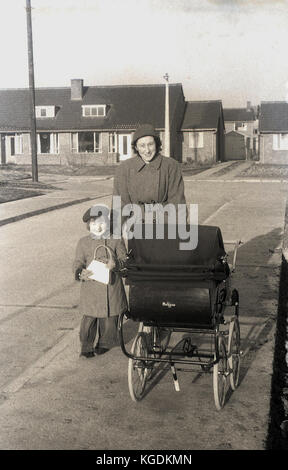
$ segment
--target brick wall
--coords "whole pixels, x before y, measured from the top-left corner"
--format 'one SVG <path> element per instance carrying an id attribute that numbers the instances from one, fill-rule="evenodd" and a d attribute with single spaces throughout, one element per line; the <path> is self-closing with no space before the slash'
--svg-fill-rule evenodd
<path id="1" fill-rule="evenodd" d="M 61 160 L 61 164 L 82 166 L 91 165 L 116 164 L 118 160 L 116 153 L 109 153 L 109 132 L 102 133 L 102 153 L 71 153 L 71 138 L 70 133 L 61 133 L 59 136 L 59 151 Z"/>
<path id="2" fill-rule="evenodd" d="M 203 148 L 195 149 L 189 147 L 189 131 L 183 133 L 182 154 L 183 162 L 188 161 L 195 162 L 202 164 L 208 164 L 216 162 L 216 134 L 212 131 L 205 131 L 203 136 L 204 144 Z"/>
<path id="3" fill-rule="evenodd" d="M 118 163 L 118 155 L 115 153 L 109 153 L 109 133 L 102 133 L 102 153 L 71 153 L 71 138 L 70 133 L 63 133 L 65 132 L 59 134 L 59 154 L 37 154 L 37 161 L 39 165 L 47 164 L 76 165 L 98 165 L 109 164 L 109 165 Z M 6 159 L 6 163 L 31 164 L 30 139 L 29 134 L 23 134 L 22 140 L 23 144 L 23 154 L 11 156 L 7 152 Z"/>
<path id="4" fill-rule="evenodd" d="M 288 150 L 273 150 L 273 134 L 260 134 L 259 147 L 259 159 L 261 163 L 270 164 L 288 164 Z"/>

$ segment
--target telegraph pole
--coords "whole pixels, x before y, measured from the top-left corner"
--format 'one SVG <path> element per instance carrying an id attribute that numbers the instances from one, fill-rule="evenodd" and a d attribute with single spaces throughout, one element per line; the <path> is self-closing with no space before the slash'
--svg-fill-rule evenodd
<path id="1" fill-rule="evenodd" d="M 170 130 L 169 109 L 169 76 L 167 72 L 163 77 L 166 81 L 165 88 L 165 155 L 166 157 L 170 157 Z"/>
<path id="2" fill-rule="evenodd" d="M 32 181 L 37 183 L 38 179 L 37 149 L 36 121 L 35 112 L 35 92 L 34 75 L 33 52 L 32 24 L 31 15 L 31 4 L 30 0 L 26 0 L 26 9 L 27 31 L 28 55 L 29 79 L 29 86 L 30 108 L 30 144 L 31 148 L 32 168 Z"/>

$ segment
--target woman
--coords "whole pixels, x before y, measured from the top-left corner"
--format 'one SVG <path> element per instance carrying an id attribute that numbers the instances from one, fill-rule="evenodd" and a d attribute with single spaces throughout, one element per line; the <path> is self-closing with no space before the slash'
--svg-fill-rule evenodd
<path id="1" fill-rule="evenodd" d="M 172 158 L 167 158 L 161 155 L 161 142 L 159 137 L 153 126 L 149 124 L 141 125 L 134 133 L 132 140 L 132 147 L 136 156 L 121 163 L 117 169 L 114 180 L 114 187 L 113 194 L 121 197 L 121 201 L 122 207 L 128 204 L 137 204 L 143 207 L 147 204 L 154 204 L 159 203 L 164 206 L 167 204 L 186 204 L 184 192 L 184 184 L 182 176 L 180 164 Z"/>

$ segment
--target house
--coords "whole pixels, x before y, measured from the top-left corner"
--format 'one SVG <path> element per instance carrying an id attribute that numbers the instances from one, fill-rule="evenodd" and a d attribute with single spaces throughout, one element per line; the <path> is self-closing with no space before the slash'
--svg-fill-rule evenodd
<path id="1" fill-rule="evenodd" d="M 257 135 L 258 131 L 258 122 L 256 117 L 257 115 L 255 108 L 252 107 L 250 102 L 248 100 L 246 108 L 224 108 L 224 117 L 226 133 L 225 138 L 225 160 L 246 160 L 247 158 L 251 158 L 257 154 L 258 148 L 258 139 Z"/>
<path id="2" fill-rule="evenodd" d="M 53 88 L 39 88 L 35 90 L 37 144 L 38 164 L 75 164 L 80 165 L 115 164 L 131 156 L 131 135 L 138 126 L 144 123 L 151 123 L 158 131 L 163 143 L 165 126 L 165 85 L 84 86 L 82 79 L 72 79 L 71 87 Z M 1 145 L 1 162 L 27 164 L 31 163 L 29 124 L 29 89 L 7 89 L 0 91 L 0 123 Z M 181 160 L 181 140 L 178 133 L 183 117 L 185 102 L 182 85 L 178 83 L 169 85 L 170 145 L 172 156 Z"/>
<path id="3" fill-rule="evenodd" d="M 224 129 L 225 131 L 222 103 L 219 99 L 214 101 L 191 101 L 187 102 L 183 121 L 181 128 L 183 138 L 182 149 L 182 160 L 185 161 L 203 164 L 209 164 L 215 162 L 224 160 Z"/>
<path id="4" fill-rule="evenodd" d="M 259 159 L 261 163 L 274 164 L 288 164 L 288 103 L 284 101 L 273 101 L 271 102 L 261 102 L 259 118 Z"/>

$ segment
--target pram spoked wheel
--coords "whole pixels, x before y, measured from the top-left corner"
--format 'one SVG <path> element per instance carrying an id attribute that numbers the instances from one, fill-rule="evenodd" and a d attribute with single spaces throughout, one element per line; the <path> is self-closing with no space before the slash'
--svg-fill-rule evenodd
<path id="1" fill-rule="evenodd" d="M 145 388 L 147 379 L 150 371 L 148 370 L 146 360 L 136 360 L 129 357 L 128 366 L 128 384 L 130 395 L 133 401 L 140 401 L 144 393 Z M 143 357 L 148 359 L 148 346 L 146 337 L 146 333 L 138 333 L 132 345 L 131 352 L 133 356 Z"/>
<path id="2" fill-rule="evenodd" d="M 131 351 L 131 355 L 144 358 L 143 360 L 130 358 L 128 362 L 128 383 L 130 395 L 133 401 L 139 401 L 142 399 L 147 381 L 151 378 L 154 366 L 154 362 L 153 359 L 157 359 L 167 348 L 171 335 L 171 331 L 167 328 L 150 327 L 146 328 L 141 325 L 140 330 L 135 339 L 132 345 Z"/>
<path id="3" fill-rule="evenodd" d="M 228 362 L 230 370 L 230 384 L 233 391 L 237 388 L 239 382 L 240 364 L 240 329 L 238 316 L 236 316 L 231 319 L 229 327 L 228 346 Z"/>
<path id="4" fill-rule="evenodd" d="M 219 357 L 219 361 L 214 364 L 213 369 L 213 384 L 214 398 L 216 409 L 218 410 L 222 409 L 225 403 L 225 399 L 226 395 L 227 387 L 228 365 L 226 347 L 224 337 L 220 334 L 217 339 L 218 345 Z M 216 360 L 216 353 L 215 358 Z"/>

